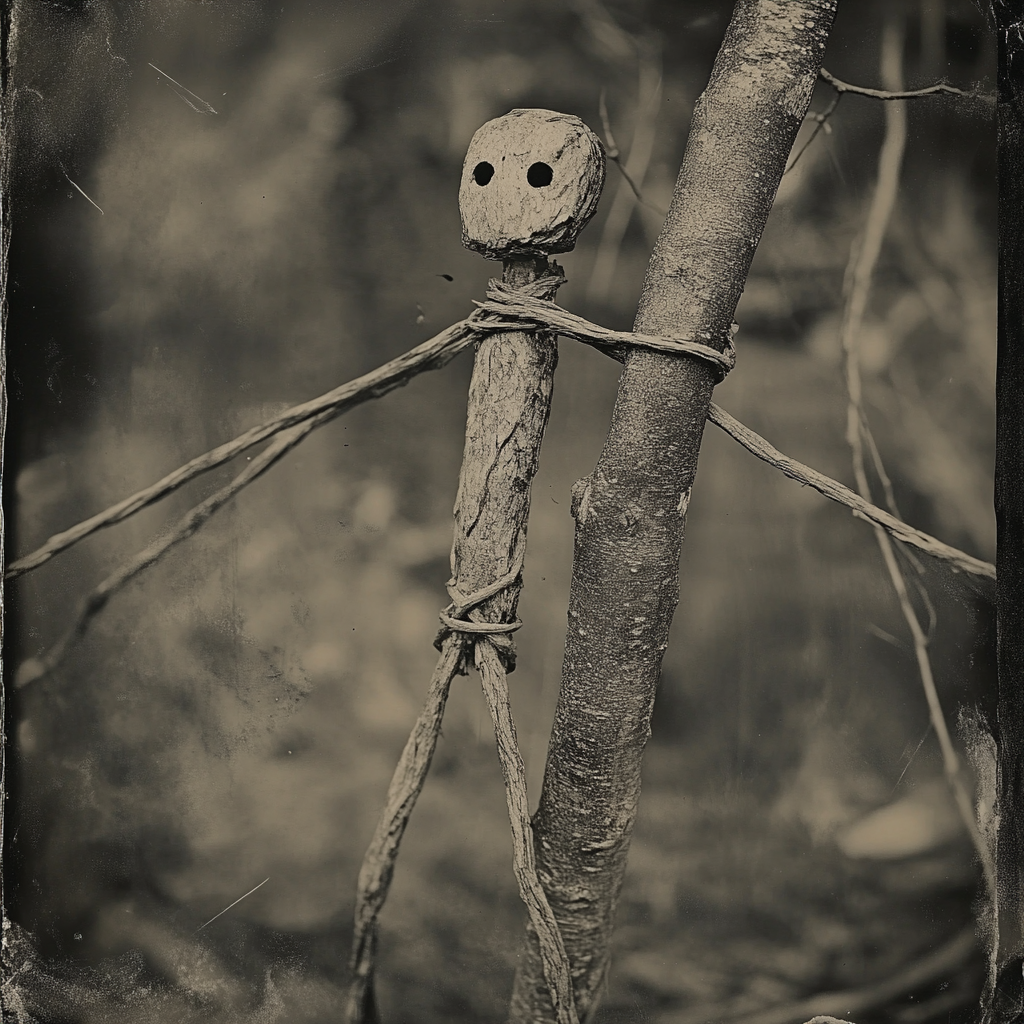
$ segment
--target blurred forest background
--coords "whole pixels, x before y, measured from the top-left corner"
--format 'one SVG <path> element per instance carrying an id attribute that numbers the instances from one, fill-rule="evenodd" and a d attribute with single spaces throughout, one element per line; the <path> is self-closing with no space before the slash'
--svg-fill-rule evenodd
<path id="1" fill-rule="evenodd" d="M 628 330 L 685 143 L 689 120 L 732 11 L 724 0 L 54 0 L 16 5 L 14 165 L 6 489 L 10 559 L 278 410 L 360 374 L 464 317 L 498 268 L 461 248 L 457 196 L 461 159 L 477 126 L 520 105 L 577 113 L 603 136 L 599 99 L 647 204 L 639 205 L 613 166 L 598 214 L 565 264 L 561 304 L 601 324 Z M 342 1010 L 356 875 L 398 753 L 426 688 L 445 585 L 470 355 L 326 426 L 109 605 L 58 672 L 12 695 L 8 726 L 12 795 L 6 821 L 6 911 L 32 942 L 9 947 L 25 969 L 7 990 L 12 1021 L 335 1022 Z M 709 426 L 688 520 L 682 596 L 665 665 L 602 1021 L 702 1022 L 887 978 L 971 926 L 980 874 L 945 784 L 909 641 L 869 527 L 773 471 Z M 996 306 L 994 132 L 989 108 L 943 97 L 913 102 L 904 178 L 863 337 L 868 410 L 905 519 L 983 558 L 993 558 L 992 468 Z M 386 1022 L 501 1021 L 523 928 L 494 741 L 476 677 L 456 682 L 438 755 L 410 827 L 382 925 L 380 996 Z M 881 103 L 848 95 L 785 179 L 737 315 L 739 363 L 715 399 L 790 455 L 850 483 L 838 330 L 845 266 L 864 217 L 883 128 Z M 535 801 L 559 677 L 572 549 L 571 483 L 592 469 L 607 427 L 619 367 L 594 351 L 563 341 L 553 412 L 535 491 L 512 698 Z M 57 640 L 86 590 L 236 471 L 226 466 L 10 586 L 4 663 L 8 674 Z M 973 596 L 929 574 L 937 682 L 949 719 L 988 713 L 994 694 L 993 612 Z M 907 84 L 992 85 L 995 47 L 970 0 L 906 0 Z M 968 1020 L 984 973 L 980 951 L 857 1019 L 860 1024 Z M 843 0 L 824 66 L 844 80 L 877 87 L 881 19 L 894 0 Z M 202 925 L 266 878 L 266 883 L 211 924 Z M 822 84 L 812 110 L 833 97 Z"/>

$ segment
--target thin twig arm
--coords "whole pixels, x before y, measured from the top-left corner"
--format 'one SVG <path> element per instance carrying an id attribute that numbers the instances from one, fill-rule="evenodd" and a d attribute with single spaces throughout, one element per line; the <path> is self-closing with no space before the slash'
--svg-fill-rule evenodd
<path id="1" fill-rule="evenodd" d="M 765 439 L 736 419 L 718 405 L 711 403 L 708 419 L 759 459 L 779 470 L 790 479 L 811 487 L 824 496 L 851 509 L 854 514 L 885 530 L 893 537 L 945 562 L 955 569 L 988 581 L 994 581 L 996 574 L 995 566 L 944 543 L 929 535 L 908 525 L 894 515 L 871 503 L 841 483 L 782 453 Z M 992 588 L 989 584 L 984 591 L 987 596 L 992 597 Z"/>
<path id="2" fill-rule="evenodd" d="M 981 597 L 994 601 L 995 567 L 907 524 L 891 513 L 872 504 L 841 483 L 788 456 L 713 402 L 707 418 L 755 456 L 796 482 L 811 487 L 825 497 L 850 509 L 854 515 L 883 528 L 894 538 L 916 548 L 957 572 L 965 573 L 980 584 Z M 185 515 L 172 530 L 114 572 L 83 602 L 75 623 L 45 656 L 28 660 L 15 675 L 16 685 L 23 686 L 40 678 L 59 664 L 74 641 L 82 636 L 106 602 L 142 572 L 156 564 L 173 546 L 197 532 L 226 501 L 234 497 L 253 479 L 252 469 L 264 465 L 262 453 L 237 479 Z M 328 420 L 328 413 L 307 423 L 310 429 L 279 435 L 285 450 L 275 449 L 275 459 L 300 443 L 310 431 Z"/>
<path id="3" fill-rule="evenodd" d="M 380 397 L 405 384 L 420 372 L 444 366 L 460 352 L 474 343 L 478 336 L 472 328 L 473 314 L 385 364 L 318 397 L 291 407 L 233 439 L 191 460 L 154 483 L 91 517 L 52 537 L 38 549 L 9 564 L 5 579 L 13 579 L 43 564 L 56 555 L 96 532 L 126 519 L 176 490 L 193 479 L 233 459 L 238 455 L 281 431 L 324 414 L 321 424 L 365 401 Z"/>

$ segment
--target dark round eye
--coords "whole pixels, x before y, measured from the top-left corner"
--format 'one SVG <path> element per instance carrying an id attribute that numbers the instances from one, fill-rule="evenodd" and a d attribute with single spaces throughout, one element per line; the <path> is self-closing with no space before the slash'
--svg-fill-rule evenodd
<path id="1" fill-rule="evenodd" d="M 527 180 L 530 185 L 536 188 L 540 188 L 550 185 L 553 175 L 552 169 L 548 164 L 541 162 L 536 162 L 530 166 L 527 172 Z"/>
<path id="2" fill-rule="evenodd" d="M 486 186 L 492 178 L 494 174 L 494 168 L 489 162 L 480 162 L 475 167 L 473 173 L 473 177 L 477 184 L 481 186 Z"/>

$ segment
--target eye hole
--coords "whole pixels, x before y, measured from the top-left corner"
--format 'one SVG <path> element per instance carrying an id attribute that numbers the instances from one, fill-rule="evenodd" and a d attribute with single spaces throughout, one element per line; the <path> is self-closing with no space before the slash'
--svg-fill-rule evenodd
<path id="1" fill-rule="evenodd" d="M 536 162 L 530 166 L 527 172 L 527 180 L 530 185 L 536 188 L 546 187 L 551 183 L 553 176 L 552 168 L 548 164 L 541 162 Z"/>
<path id="2" fill-rule="evenodd" d="M 481 186 L 486 186 L 492 178 L 494 174 L 494 168 L 489 162 L 480 162 L 475 167 L 473 173 L 473 177 L 477 184 Z"/>

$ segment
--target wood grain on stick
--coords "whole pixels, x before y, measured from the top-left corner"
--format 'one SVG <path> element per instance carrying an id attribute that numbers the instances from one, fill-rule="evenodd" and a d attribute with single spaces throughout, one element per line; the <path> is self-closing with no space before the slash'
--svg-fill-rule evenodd
<path id="1" fill-rule="evenodd" d="M 480 342 L 470 387 L 464 455 L 455 508 L 455 536 L 451 557 L 455 590 L 467 595 L 510 573 L 524 557 L 532 485 L 550 409 L 558 346 L 551 332 L 506 332 L 487 336 Z M 476 661 L 493 721 L 506 790 L 513 840 L 514 864 L 520 892 L 535 932 L 540 934 L 541 978 L 556 1021 L 562 1024 L 576 1023 L 568 960 L 556 922 L 535 870 L 523 765 L 512 724 L 504 673 L 515 665 L 513 655 L 505 654 L 503 667 L 493 646 L 485 640 L 476 642 Z M 559 268 L 545 260 L 527 261 L 506 261 L 503 283 L 517 289 L 539 283 L 539 296 L 550 299 L 563 279 Z M 521 577 L 479 606 L 477 620 L 501 623 L 515 622 Z"/>
<path id="2" fill-rule="evenodd" d="M 464 453 L 454 511 L 455 525 L 451 569 L 456 588 L 467 595 L 510 573 L 525 545 L 532 481 L 537 469 L 540 446 L 549 415 L 557 355 L 556 339 L 550 331 L 524 332 L 510 331 L 485 335 L 478 345 L 469 392 Z M 563 280 L 560 268 L 544 259 L 506 262 L 503 281 L 514 289 L 537 282 L 538 297 L 551 298 Z M 513 622 L 521 584 L 519 580 L 486 601 L 480 609 L 486 622 Z"/>
<path id="3" fill-rule="evenodd" d="M 639 797 L 641 766 L 661 664 L 679 592 L 679 558 L 683 526 L 715 378 L 703 362 L 637 349 L 627 356 L 608 437 L 594 473 L 575 490 L 576 541 L 563 675 L 539 808 L 534 823 L 538 868 L 571 959 L 578 1012 L 583 1020 L 594 1010 L 608 963 L 609 942 Z M 706 90 L 696 104 L 687 147 L 668 216 L 650 263 L 634 329 L 645 334 L 725 337 L 794 140 L 808 106 L 836 8 L 834 0 L 739 0 Z M 513 1024 L 536 1024 L 554 1019 L 532 932 L 519 964 L 510 1015 Z"/>
<path id="4" fill-rule="evenodd" d="M 464 454 L 454 511 L 451 590 L 467 597 L 514 573 L 524 557 L 532 483 L 549 414 L 557 356 L 556 338 L 549 332 L 505 331 L 483 337 L 477 349 L 469 391 Z M 451 680 L 475 645 L 477 664 L 487 664 L 484 687 L 495 721 L 500 756 L 508 790 L 514 838 L 529 829 L 524 780 L 519 798 L 512 787 L 526 775 L 515 770 L 515 735 L 494 706 L 505 684 L 494 681 L 515 663 L 510 649 L 499 655 L 486 634 L 446 633 L 439 641 L 441 652 L 425 705 L 408 740 L 393 777 L 386 802 L 360 871 L 347 1019 L 352 1024 L 371 1024 L 377 1020 L 373 981 L 378 919 L 387 895 L 403 835 L 433 758 Z M 545 260 L 506 261 L 503 280 L 511 288 L 526 288 L 539 297 L 552 298 L 564 279 L 558 266 Z M 514 844 L 517 875 L 524 901 L 542 933 L 557 941 L 558 931 L 531 863 L 522 861 L 522 842 Z M 467 617 L 477 623 L 515 623 L 522 578 L 514 574 L 509 584 L 471 609 Z M 548 977 L 560 1009 L 559 1024 L 575 1024 L 567 962 L 561 950 L 562 978 L 558 978 L 558 955 L 546 957 Z"/>
<path id="5" fill-rule="evenodd" d="M 535 869 L 524 768 L 511 715 L 506 676 L 514 667 L 514 648 L 507 633 L 515 627 L 532 487 L 550 407 L 557 356 L 556 336 L 551 331 L 527 327 L 484 335 L 477 347 L 468 399 L 464 454 L 454 511 L 455 525 L 448 590 L 453 602 L 441 615 L 444 627 L 437 641 L 441 654 L 425 706 L 406 745 L 390 786 L 387 802 L 360 871 L 348 1012 L 349 1024 L 373 1024 L 377 1019 L 373 981 L 378 916 L 386 898 L 400 843 L 435 750 L 450 682 L 472 651 L 493 720 L 513 836 L 513 861 L 520 892 L 539 942 L 540 972 L 557 1024 L 577 1024 L 568 959 L 556 922 Z M 595 210 L 605 174 L 602 147 L 579 119 L 549 111 L 516 111 L 488 123 L 475 134 L 465 162 L 460 200 L 465 245 L 504 262 L 503 287 L 544 300 L 551 300 L 565 278 L 546 254 L 570 250 L 579 231 Z"/>

